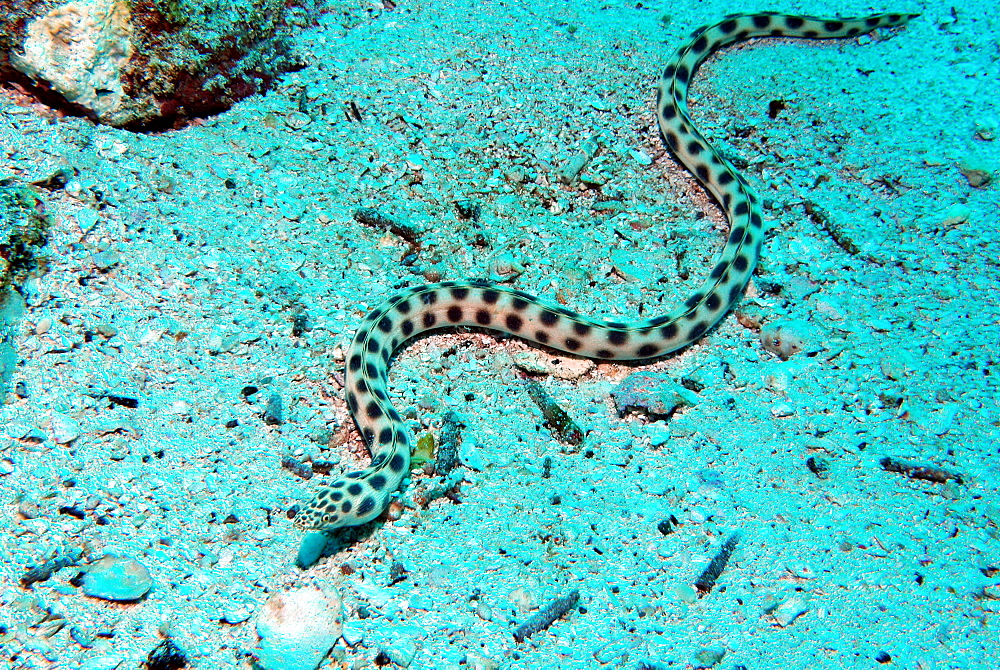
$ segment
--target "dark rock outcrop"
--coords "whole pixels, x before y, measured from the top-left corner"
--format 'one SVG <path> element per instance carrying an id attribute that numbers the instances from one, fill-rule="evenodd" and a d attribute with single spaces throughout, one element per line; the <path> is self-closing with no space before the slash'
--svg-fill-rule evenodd
<path id="1" fill-rule="evenodd" d="M 158 129 L 183 125 L 188 119 L 220 113 L 242 98 L 265 91 L 278 75 L 302 67 L 290 40 L 297 30 L 312 23 L 317 10 L 313 0 L 249 0 L 69 0 L 0 0 L 0 79 L 13 82 L 42 101 L 65 112 L 84 115 L 104 124 L 138 130 Z"/>

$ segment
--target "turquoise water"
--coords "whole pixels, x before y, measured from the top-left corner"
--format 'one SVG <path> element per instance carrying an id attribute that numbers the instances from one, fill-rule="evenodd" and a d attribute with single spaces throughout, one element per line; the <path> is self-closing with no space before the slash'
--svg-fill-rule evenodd
<path id="1" fill-rule="evenodd" d="M 157 5 L 173 30 L 138 5 L 113 11 L 102 82 L 77 99 L 10 26 L 0 107 L 0 176 L 33 186 L 53 224 L 29 277 L 19 276 L 0 325 L 6 397 L 0 409 L 0 666 L 16 668 L 590 668 L 988 668 L 995 664 L 1000 584 L 997 351 L 1000 344 L 996 42 L 1000 30 L 989 6 L 910 3 L 875 10 L 921 13 L 906 26 L 842 40 L 759 39 L 725 49 L 702 65 L 687 94 L 695 126 L 760 196 L 765 233 L 760 262 L 739 302 L 704 336 L 676 353 L 639 363 L 597 362 L 485 330 L 455 328 L 418 338 L 392 359 L 388 397 L 417 439 L 411 475 L 376 522 L 327 534 L 296 529 L 293 519 L 322 485 L 370 463 L 343 396 L 350 341 L 369 311 L 408 286 L 481 277 L 589 316 L 625 322 L 667 314 L 699 288 L 731 232 L 725 212 L 658 138 L 656 80 L 690 32 L 731 12 L 777 11 L 827 16 L 865 14 L 873 7 L 824 3 L 740 6 L 709 0 L 691 7 L 657 3 L 360 3 L 272 9 L 261 19 L 241 5 Z M 156 27 L 157 40 L 196 40 L 174 51 L 216 77 L 183 105 L 163 102 L 169 52 L 121 46 Z M 123 111 L 128 99 L 158 99 L 163 116 L 141 125 Z M 235 35 L 238 48 L 201 58 L 240 16 L 259 28 Z"/>

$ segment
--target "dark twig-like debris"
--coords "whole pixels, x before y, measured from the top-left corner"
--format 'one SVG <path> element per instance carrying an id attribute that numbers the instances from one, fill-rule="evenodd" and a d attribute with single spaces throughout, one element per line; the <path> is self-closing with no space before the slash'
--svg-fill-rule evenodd
<path id="1" fill-rule="evenodd" d="M 740 537 L 737 532 L 723 543 L 716 555 L 694 583 L 695 587 L 701 595 L 709 593 L 714 586 L 716 581 L 724 570 L 732 553 L 735 549 L 739 541 Z"/>
<path id="2" fill-rule="evenodd" d="M 22 587 L 27 587 L 37 582 L 42 582 L 47 580 L 56 572 L 65 567 L 78 565 L 83 553 L 78 550 L 72 550 L 64 555 L 58 555 L 52 558 L 40 565 L 30 568 L 20 579 L 20 583 Z"/>
<path id="3" fill-rule="evenodd" d="M 887 471 L 903 474 L 912 479 L 918 479 L 938 483 L 944 483 L 951 479 L 960 484 L 964 483 L 961 474 L 934 467 L 909 463 L 889 457 L 885 457 L 880 460 L 880 465 Z"/>
<path id="4" fill-rule="evenodd" d="M 573 590 L 567 595 L 553 601 L 515 629 L 513 636 L 516 642 L 520 643 L 534 634 L 546 629 L 576 605 L 579 599 L 579 590 Z"/>
<path id="5" fill-rule="evenodd" d="M 87 396 L 96 399 L 105 399 L 115 405 L 131 409 L 139 407 L 139 401 L 137 398 L 117 393 L 96 389 L 91 389 L 83 393 Z"/>
<path id="6" fill-rule="evenodd" d="M 854 256 L 860 256 L 867 261 L 879 265 L 884 265 L 884 261 L 869 253 L 864 253 L 847 232 L 825 209 L 807 199 L 804 203 L 806 212 L 814 222 L 821 226 L 824 230 L 838 246 L 846 252 Z"/>
<path id="7" fill-rule="evenodd" d="M 373 208 L 358 208 L 353 213 L 354 219 L 365 226 L 386 230 L 408 242 L 412 247 L 420 247 L 418 232 L 410 226 L 399 222 Z"/>

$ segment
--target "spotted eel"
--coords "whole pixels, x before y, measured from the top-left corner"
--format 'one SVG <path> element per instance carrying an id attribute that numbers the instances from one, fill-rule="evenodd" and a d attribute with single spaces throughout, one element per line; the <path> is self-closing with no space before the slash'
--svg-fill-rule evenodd
<path id="1" fill-rule="evenodd" d="M 690 297 L 666 315 L 627 323 L 590 318 L 540 299 L 528 293 L 480 280 L 450 281 L 412 287 L 381 304 L 367 315 L 348 350 L 345 380 L 347 405 L 373 457 L 365 469 L 348 473 L 318 490 L 311 502 L 297 513 L 293 522 L 301 529 L 326 531 L 373 521 L 389 505 L 392 495 L 409 473 L 412 435 L 390 402 L 387 390 L 389 360 L 407 340 L 432 329 L 471 326 L 503 332 L 579 356 L 608 360 L 636 360 L 662 356 L 696 341 L 712 328 L 739 299 L 759 259 L 764 233 L 759 197 L 744 177 L 704 138 L 689 116 L 686 99 L 689 82 L 702 60 L 722 46 L 754 37 L 849 38 L 880 28 L 901 26 L 916 14 L 882 14 L 857 18 L 822 18 L 765 13 L 731 15 L 697 30 L 673 55 L 659 80 L 656 109 L 661 139 L 723 207 L 731 224 L 728 239 L 708 277 Z"/>

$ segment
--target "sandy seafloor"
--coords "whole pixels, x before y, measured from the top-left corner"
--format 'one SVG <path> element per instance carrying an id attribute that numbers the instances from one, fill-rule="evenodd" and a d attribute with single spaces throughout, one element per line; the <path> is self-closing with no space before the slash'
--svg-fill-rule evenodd
<path id="1" fill-rule="evenodd" d="M 361 2 L 334 7 L 300 41 L 310 65 L 269 93 L 180 131 L 140 135 L 47 114 L 9 89 L 0 99 L 0 173 L 33 182 L 67 165 L 79 172 L 75 185 L 45 195 L 56 222 L 45 273 L 27 283 L 14 378 L 28 393 L 0 407 L 0 610 L 2 667 L 135 668 L 168 635 L 198 668 L 248 667 L 258 610 L 272 593 L 317 583 L 344 596 L 345 633 L 322 668 L 366 668 L 396 657 L 414 668 L 688 668 L 715 663 L 715 668 L 986 668 L 1000 661 L 1000 525 L 997 364 L 1000 335 L 1000 242 L 997 185 L 972 186 L 969 176 L 1000 169 L 997 60 L 1000 19 L 987 3 L 746 3 L 400 2 L 394 12 Z M 693 347 L 644 367 L 601 363 L 575 380 L 541 377 L 543 386 L 589 433 L 583 450 L 566 449 L 545 427 L 510 359 L 530 346 L 507 336 L 462 332 L 423 337 L 399 355 L 391 373 L 393 400 L 419 433 L 437 429 L 449 408 L 463 417 L 466 468 L 458 495 L 339 538 L 311 568 L 294 564 L 303 536 L 287 517 L 326 477 L 304 480 L 280 465 L 284 456 L 353 468 L 367 462 L 341 396 L 342 354 L 362 316 L 397 288 L 431 278 L 508 277 L 510 285 L 558 300 L 580 312 L 624 319 L 666 311 L 698 286 L 726 234 L 726 219 L 657 140 L 652 104 L 661 66 L 690 30 L 727 12 L 767 10 L 820 14 L 916 11 L 923 15 L 900 31 L 838 42 L 756 41 L 708 60 L 691 90 L 691 105 L 700 127 L 761 191 L 769 230 L 761 265 L 739 309 Z M 80 593 L 72 566 L 27 590 L 17 583 L 28 567 L 76 548 L 92 559 L 108 553 L 130 555 L 149 569 L 154 587 L 139 603 L 113 604 Z M 659 371 L 697 391 L 698 402 L 663 421 L 616 413 L 608 392 L 634 369 Z M 580 607 L 525 643 L 515 643 L 511 631 L 540 607 L 577 588 Z M 410 265 L 402 239 L 358 224 L 351 211 L 372 206 L 420 230 L 422 250 Z M 784 362 L 762 348 L 754 323 L 791 322 L 805 349 Z M 879 466 L 886 455 L 962 473 L 962 483 L 914 481 Z M 690 586 L 733 532 L 741 541 L 712 593 L 692 599 Z M 592 136 L 601 148 L 579 184 L 563 186 L 556 175 Z M 851 253 L 803 209 L 807 201 L 825 209 Z M 272 394 L 284 401 L 284 424 L 266 426 L 261 412 Z M 96 388 L 139 399 L 134 410 L 86 395 Z M 452 203 L 465 198 L 482 205 L 479 223 L 459 218 Z M 823 479 L 806 467 L 810 456 L 829 466 Z M 402 563 L 407 579 L 389 584 L 392 564 Z M 292 335 L 295 316 L 306 315 L 308 331 Z"/>

